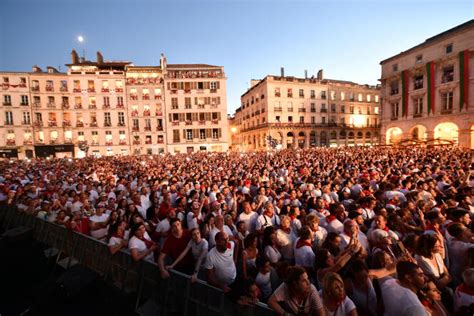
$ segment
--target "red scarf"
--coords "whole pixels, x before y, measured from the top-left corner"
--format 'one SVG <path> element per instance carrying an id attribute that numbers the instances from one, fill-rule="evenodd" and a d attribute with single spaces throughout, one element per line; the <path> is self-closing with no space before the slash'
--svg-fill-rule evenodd
<path id="1" fill-rule="evenodd" d="M 297 243 L 296 245 L 296 249 L 298 249 L 302 247 L 307 246 L 311 247 L 312 246 L 310 241 L 308 240 L 303 240 L 300 238 Z"/>
<path id="2" fill-rule="evenodd" d="M 388 226 L 385 226 L 385 228 L 383 228 L 384 231 L 389 232 L 389 230 Z"/>
<path id="3" fill-rule="evenodd" d="M 464 283 L 462 283 L 459 287 L 458 285 L 457 291 L 461 292 L 468 295 L 474 296 L 474 288 L 470 288 Z"/>
<path id="4" fill-rule="evenodd" d="M 148 249 L 150 249 L 154 244 L 155 246 L 155 242 L 149 240 L 143 237 L 142 238 L 138 238 L 143 241 Z"/>
<path id="5" fill-rule="evenodd" d="M 326 220 L 328 224 L 337 219 L 335 215 L 328 215 L 326 218 Z"/>

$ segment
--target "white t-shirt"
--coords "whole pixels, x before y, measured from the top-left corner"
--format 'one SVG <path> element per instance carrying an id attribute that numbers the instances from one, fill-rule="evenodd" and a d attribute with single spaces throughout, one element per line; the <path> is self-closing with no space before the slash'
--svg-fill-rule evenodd
<path id="1" fill-rule="evenodd" d="M 91 233 L 91 236 L 97 239 L 101 239 L 105 237 L 107 234 L 107 227 L 103 228 L 102 228 L 95 230 L 91 230 L 90 235 Z M 102 223 L 108 220 L 109 215 L 105 213 L 104 213 L 100 216 L 94 215 L 89 218 L 90 222 L 98 223 Z"/>
<path id="2" fill-rule="evenodd" d="M 277 242 L 280 247 L 280 251 L 284 259 L 290 259 L 290 260 L 294 258 L 294 244 L 297 238 L 292 229 L 289 234 L 282 230 L 283 229 L 277 229 L 276 234 Z"/>
<path id="3" fill-rule="evenodd" d="M 313 236 L 313 248 L 315 248 L 317 249 L 321 247 L 326 238 L 328 233 L 326 229 L 324 227 L 318 226 L 318 230 L 316 232 L 312 232 Z"/>
<path id="4" fill-rule="evenodd" d="M 330 311 L 324 306 L 325 311 L 327 316 L 345 316 L 349 314 L 352 310 L 356 309 L 356 307 L 352 300 L 347 296 L 346 296 L 344 300 L 334 311 Z M 321 289 L 319 292 L 322 301 L 323 299 L 323 294 Z"/>
<path id="5" fill-rule="evenodd" d="M 144 241 L 141 240 L 135 236 L 134 236 L 130 239 L 128 247 L 130 250 L 135 249 L 136 249 L 140 252 L 146 251 L 148 249 Z M 147 255 L 144 259 L 148 261 L 154 261 L 154 254 L 152 251 L 151 253 Z M 151 239 L 148 234 L 149 233 L 145 232 L 144 237 L 146 239 L 151 241 Z"/>
<path id="6" fill-rule="evenodd" d="M 314 285 L 311 284 L 311 287 L 308 299 L 306 299 L 303 308 L 303 312 L 307 315 L 311 315 L 315 314 L 319 310 L 323 308 L 322 301 Z M 289 293 L 288 287 L 286 283 L 282 283 L 274 292 L 272 295 L 274 296 L 277 302 L 285 302 L 287 306 L 291 309 L 292 314 L 297 314 L 299 309 L 299 305 L 295 301 L 295 300 L 290 298 Z"/>
<path id="7" fill-rule="evenodd" d="M 294 246 L 295 264 L 298 265 L 305 267 L 313 267 L 315 256 L 315 255 L 311 247 L 306 245 L 302 246 L 298 248 L 296 246 L 300 238 L 298 238 L 295 242 Z"/>
<path id="8" fill-rule="evenodd" d="M 195 228 L 199 228 L 198 219 L 201 221 L 203 220 L 201 211 L 197 217 L 194 216 L 194 212 L 191 211 L 186 215 L 188 230 L 191 230 Z"/>
<path id="9" fill-rule="evenodd" d="M 434 264 L 427 258 L 420 255 L 415 255 L 415 259 L 416 259 L 419 266 L 423 271 L 426 275 L 431 275 L 435 277 L 435 278 L 439 278 L 441 274 L 446 273 L 444 263 L 442 258 L 440 254 L 436 253 L 433 255 L 435 259 L 435 263 Z"/>
<path id="10" fill-rule="evenodd" d="M 226 251 L 224 253 L 220 253 L 215 247 L 210 250 L 207 256 L 205 268 L 209 270 L 214 269 L 215 276 L 218 282 L 220 282 L 228 286 L 233 283 L 236 277 L 236 267 L 233 259 L 234 251 L 235 246 L 233 242 L 229 242 L 230 248 L 226 248 Z"/>
<path id="11" fill-rule="evenodd" d="M 272 294 L 271 279 L 271 272 L 269 271 L 268 273 L 264 274 L 260 272 L 258 273 L 256 277 L 255 282 L 262 292 L 263 296 L 264 301 L 265 300 Z"/>
<path id="12" fill-rule="evenodd" d="M 218 232 L 220 232 L 220 230 L 218 228 L 214 227 L 211 231 L 209 237 L 209 247 L 211 248 L 215 246 L 215 237 Z M 232 238 L 233 234 L 230 228 L 226 225 L 224 225 L 223 230 L 230 238 L 231 236 Z"/>
<path id="13" fill-rule="evenodd" d="M 409 289 L 404 287 L 399 284 L 397 279 L 388 279 L 381 284 L 381 291 L 385 308 L 384 316 L 428 316 L 428 314 L 415 293 Z"/>
<path id="14" fill-rule="evenodd" d="M 278 249 L 269 245 L 267 245 L 264 250 L 264 254 L 269 261 L 273 264 L 278 262 L 281 258 L 282 256 Z"/>
<path id="15" fill-rule="evenodd" d="M 269 226 L 274 226 L 275 228 L 279 226 L 280 225 L 280 221 L 278 216 L 274 214 L 271 218 L 268 216 L 264 214 L 258 216 L 256 224 L 256 230 L 260 230 Z"/>
<path id="16" fill-rule="evenodd" d="M 251 232 L 249 233 L 254 233 L 258 216 L 259 216 L 258 213 L 251 211 L 251 213 L 247 214 L 243 212 L 238 216 L 238 221 L 242 221 L 245 223 L 247 231 Z"/>

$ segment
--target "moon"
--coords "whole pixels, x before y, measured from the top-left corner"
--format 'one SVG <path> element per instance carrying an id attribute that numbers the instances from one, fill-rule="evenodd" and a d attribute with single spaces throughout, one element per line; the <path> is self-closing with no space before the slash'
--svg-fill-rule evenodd
<path id="1" fill-rule="evenodd" d="M 84 41 L 84 37 L 81 35 L 80 34 L 77 38 L 78 41 L 82 43 Z"/>

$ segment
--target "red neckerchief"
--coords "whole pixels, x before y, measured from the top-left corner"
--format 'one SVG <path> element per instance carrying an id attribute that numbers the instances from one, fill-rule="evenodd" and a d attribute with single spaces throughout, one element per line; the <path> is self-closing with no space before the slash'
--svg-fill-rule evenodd
<path id="1" fill-rule="evenodd" d="M 464 283 L 462 283 L 457 289 L 458 291 L 469 295 L 474 296 L 474 288 L 470 288 Z"/>
<path id="2" fill-rule="evenodd" d="M 423 306 L 429 308 L 430 310 L 434 307 L 433 306 L 428 300 L 422 300 L 421 302 Z"/>
<path id="3" fill-rule="evenodd" d="M 337 219 L 336 216 L 331 214 L 332 215 L 328 215 L 326 218 L 326 221 L 328 224 Z"/>
<path id="4" fill-rule="evenodd" d="M 387 232 L 389 232 L 389 230 L 388 226 L 385 226 L 385 228 L 381 229 Z"/>
<path id="5" fill-rule="evenodd" d="M 142 238 L 138 238 L 143 241 L 148 249 L 152 247 L 154 244 L 155 246 L 155 242 L 149 240 L 143 237 Z"/>
<path id="6" fill-rule="evenodd" d="M 232 247 L 231 243 L 229 242 L 228 241 L 226 245 L 227 249 L 229 249 L 229 251 Z"/>
<path id="7" fill-rule="evenodd" d="M 439 228 L 436 228 L 433 224 L 429 223 L 426 226 L 425 231 L 427 231 L 431 230 L 437 232 L 439 232 Z"/>
<path id="8" fill-rule="evenodd" d="M 291 232 L 291 228 L 289 227 L 285 229 L 282 228 L 283 231 L 288 234 Z"/>
<path id="9" fill-rule="evenodd" d="M 296 249 L 298 249 L 302 247 L 307 246 L 311 247 L 312 246 L 310 241 L 306 240 L 303 240 L 300 238 L 297 243 L 296 245 Z"/>
<path id="10" fill-rule="evenodd" d="M 293 221 L 296 219 L 296 216 L 292 215 L 289 216 L 292 222 Z"/>
<path id="11" fill-rule="evenodd" d="M 197 218 L 196 219 L 199 226 L 202 222 L 202 219 L 198 217 L 200 216 L 198 215 L 196 215 L 193 211 L 193 218 Z"/>

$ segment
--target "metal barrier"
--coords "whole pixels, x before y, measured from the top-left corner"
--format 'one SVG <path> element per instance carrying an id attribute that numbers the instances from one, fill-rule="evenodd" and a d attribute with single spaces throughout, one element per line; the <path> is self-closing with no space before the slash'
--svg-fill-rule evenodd
<path id="1" fill-rule="evenodd" d="M 66 269 L 75 264 L 80 264 L 95 272 L 109 284 L 113 285 L 125 293 L 129 292 L 137 293 L 137 297 L 135 309 L 139 314 L 147 314 L 143 307 L 148 304 L 156 307 L 156 312 L 148 314 L 171 315 L 230 315 L 274 315 L 273 311 L 265 304 L 260 303 L 254 306 L 241 306 L 226 298 L 222 290 L 216 288 L 201 280 L 191 284 L 189 276 L 178 271 L 172 270 L 169 279 L 161 279 L 158 267 L 155 263 L 143 260 L 139 262 L 134 262 L 128 250 L 122 250 L 112 255 L 107 244 L 88 236 L 67 229 L 63 226 L 57 225 L 40 218 L 31 216 L 10 207 L 0 207 L 0 219 L 1 227 L 5 230 L 21 226 L 32 228 L 32 238 L 50 248 L 44 251 L 46 256 L 55 258 L 55 265 L 59 265 Z"/>

